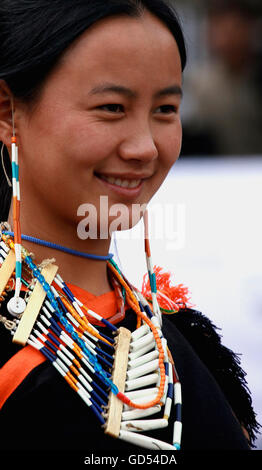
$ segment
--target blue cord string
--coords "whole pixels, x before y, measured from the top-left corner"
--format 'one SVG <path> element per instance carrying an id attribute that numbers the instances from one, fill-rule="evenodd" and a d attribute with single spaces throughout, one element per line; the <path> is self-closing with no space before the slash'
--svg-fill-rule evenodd
<path id="1" fill-rule="evenodd" d="M 103 261 L 110 260 L 113 258 L 113 254 L 111 253 L 105 256 L 96 255 L 82 252 L 75 250 L 50 242 L 33 237 L 25 235 L 21 235 L 22 240 L 29 241 L 33 243 L 48 247 L 56 250 L 60 251 L 80 257 Z M 6 235 L 13 236 L 14 236 L 14 232 L 6 231 L 1 232 Z"/>

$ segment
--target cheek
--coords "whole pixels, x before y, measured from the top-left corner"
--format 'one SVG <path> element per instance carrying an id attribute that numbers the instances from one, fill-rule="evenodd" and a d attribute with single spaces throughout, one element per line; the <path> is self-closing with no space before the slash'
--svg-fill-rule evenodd
<path id="1" fill-rule="evenodd" d="M 63 142 L 62 147 L 66 148 L 66 156 L 69 164 L 79 165 L 79 169 L 95 165 L 101 161 L 102 161 L 113 152 L 117 144 L 113 134 L 109 126 L 105 126 L 95 118 L 88 118 L 83 114 L 82 116 L 74 117 L 74 116 L 69 119 L 64 127 L 63 133 L 65 137 Z"/>
<path id="2" fill-rule="evenodd" d="M 179 157 L 181 149 L 182 141 L 182 131 L 180 119 L 176 125 L 171 128 L 166 132 L 161 134 L 161 140 L 160 137 L 157 143 L 159 154 L 157 172 L 154 178 L 150 187 L 150 192 L 151 190 L 153 196 L 157 191 L 164 181 L 168 174 L 170 170 L 175 163 Z"/>
<path id="3" fill-rule="evenodd" d="M 180 154 L 182 143 L 182 128 L 180 119 L 179 118 L 174 126 L 170 126 L 170 128 L 161 136 L 161 140 L 159 142 L 159 150 L 161 162 L 161 166 L 163 169 L 163 171 L 169 171 L 172 166 L 177 160 Z"/>

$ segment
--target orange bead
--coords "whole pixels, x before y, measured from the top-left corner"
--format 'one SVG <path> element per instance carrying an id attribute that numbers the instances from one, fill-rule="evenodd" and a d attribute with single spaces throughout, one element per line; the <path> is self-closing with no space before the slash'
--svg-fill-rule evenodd
<path id="1" fill-rule="evenodd" d="M 13 206 L 13 219 L 17 221 L 21 220 L 20 219 L 20 202 L 15 196 Z"/>

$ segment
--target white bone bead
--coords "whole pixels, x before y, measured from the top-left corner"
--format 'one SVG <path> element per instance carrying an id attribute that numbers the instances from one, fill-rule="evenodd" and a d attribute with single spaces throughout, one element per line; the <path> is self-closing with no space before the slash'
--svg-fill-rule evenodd
<path id="1" fill-rule="evenodd" d="M 90 393 L 91 393 L 93 389 L 92 388 L 86 379 L 80 374 L 79 377 L 79 381 L 83 382 L 82 383 Z"/>
<path id="2" fill-rule="evenodd" d="M 35 339 L 32 334 L 31 334 L 27 342 L 30 345 L 39 350 L 43 347 L 42 343 Z"/>
<path id="3" fill-rule="evenodd" d="M 59 281 L 63 284 L 63 280 L 61 276 L 57 273 L 56 275 L 56 279 L 57 277 Z"/>
<path id="4" fill-rule="evenodd" d="M 162 336 L 161 341 L 164 353 L 164 362 L 169 362 L 167 350 L 167 340 L 163 337 Z"/>
<path id="5" fill-rule="evenodd" d="M 133 391 L 125 393 L 125 394 L 129 399 L 133 400 L 139 397 L 145 396 L 149 396 L 147 395 L 150 394 L 158 393 L 158 389 L 155 387 L 151 388 L 147 388 L 140 390 Z"/>
<path id="6" fill-rule="evenodd" d="M 61 358 L 69 368 L 71 366 L 72 362 L 70 359 L 68 359 L 62 351 L 58 349 L 57 351 L 57 355 L 61 357 Z"/>
<path id="7" fill-rule="evenodd" d="M 182 423 L 178 421 L 175 421 L 174 426 L 173 442 L 176 443 L 181 444 L 181 439 L 182 427 Z"/>
<path id="8" fill-rule="evenodd" d="M 60 280 L 60 276 L 57 274 L 56 274 L 55 278 L 55 282 L 62 290 L 63 286 L 63 281 Z"/>
<path id="9" fill-rule="evenodd" d="M 139 328 L 133 332 L 132 331 L 131 337 L 131 341 L 134 341 L 140 338 L 146 334 L 150 331 L 150 328 L 146 323 Z"/>
<path id="10" fill-rule="evenodd" d="M 51 326 L 50 325 L 50 323 L 44 315 L 40 315 L 40 319 L 44 322 L 47 327 Z M 43 307 L 43 311 L 44 309 L 46 307 Z"/>
<path id="11" fill-rule="evenodd" d="M 181 385 L 178 381 L 176 384 L 175 382 L 174 388 L 175 400 L 175 404 L 182 404 L 182 396 Z"/>
<path id="12" fill-rule="evenodd" d="M 126 391 L 135 390 L 144 387 L 154 384 L 158 382 L 159 377 L 158 373 L 153 373 L 155 374 L 150 374 L 144 377 L 142 377 L 135 379 L 126 381 L 125 389 Z"/>
<path id="13" fill-rule="evenodd" d="M 152 292 L 152 296 L 153 310 L 155 314 L 157 311 L 157 307 L 158 303 L 157 302 L 156 293 Z"/>
<path id="14" fill-rule="evenodd" d="M 54 366 L 63 377 L 67 374 L 66 373 L 59 365 L 55 360 L 53 363 Z"/>
<path id="15" fill-rule="evenodd" d="M 5 251 L 6 254 L 8 254 L 10 250 L 11 249 L 7 246 L 6 245 L 2 240 L 0 243 L 1 248 Z"/>
<path id="16" fill-rule="evenodd" d="M 17 182 L 15 178 L 12 178 L 13 195 L 13 197 L 17 197 Z"/>
<path id="17" fill-rule="evenodd" d="M 48 334 L 48 330 L 42 325 L 40 321 L 37 321 L 36 324 L 36 326 L 40 328 L 43 333 L 47 335 Z"/>
<path id="18" fill-rule="evenodd" d="M 19 181 L 15 184 L 17 184 L 17 198 L 20 202 L 21 197 L 20 196 L 20 185 Z"/>
<path id="19" fill-rule="evenodd" d="M 82 338 L 83 340 L 87 346 L 88 348 L 92 350 L 93 354 L 97 354 L 94 352 L 93 351 L 95 348 L 96 347 L 88 338 L 84 337 L 84 334 Z"/>
<path id="20" fill-rule="evenodd" d="M 60 346 L 60 348 L 69 358 L 72 362 L 74 359 L 74 355 L 70 353 L 62 343 Z"/>
<path id="21" fill-rule="evenodd" d="M 140 377 L 143 375 L 150 374 L 148 373 L 153 372 L 158 369 L 159 365 L 159 363 L 158 359 L 156 359 L 148 363 L 134 369 L 131 369 L 127 371 L 127 380 L 128 380 Z"/>
<path id="22" fill-rule="evenodd" d="M 169 383 L 173 383 L 173 368 L 171 363 L 169 363 Z"/>
<path id="23" fill-rule="evenodd" d="M 17 244 L 15 244 L 15 250 L 16 258 L 19 260 L 21 260 L 21 245 Z"/>
<path id="24" fill-rule="evenodd" d="M 136 351 L 141 348 L 149 344 L 153 343 L 153 346 L 155 343 L 153 333 L 148 333 L 148 334 L 144 336 L 136 341 L 130 343 L 130 350 L 132 351 Z"/>
<path id="25" fill-rule="evenodd" d="M 159 357 L 159 353 L 158 350 L 155 350 L 151 352 L 136 359 L 129 361 L 128 365 L 128 369 L 137 367 L 153 360 Z"/>
<path id="26" fill-rule="evenodd" d="M 168 381 L 168 376 L 166 376 L 165 380 L 164 389 L 163 396 L 162 394 L 161 400 L 164 404 L 165 403 L 167 394 L 169 379 Z"/>
<path id="27" fill-rule="evenodd" d="M 142 418 L 144 418 L 148 416 L 151 416 L 157 413 L 161 410 L 161 406 L 159 405 L 155 405 L 157 406 L 151 407 L 149 408 L 144 410 L 134 409 L 131 411 L 126 411 L 122 412 L 122 421 L 131 420 Z"/>
<path id="28" fill-rule="evenodd" d="M 159 389 L 161 381 L 161 376 L 159 373 L 158 380 L 156 385 Z"/>
<path id="29" fill-rule="evenodd" d="M 142 348 L 137 351 L 129 353 L 128 357 L 129 357 L 130 361 L 131 360 L 135 359 L 145 354 L 150 351 L 154 348 L 155 349 L 156 344 L 152 343 L 147 345 L 143 348 Z"/>
<path id="30" fill-rule="evenodd" d="M 5 259 L 7 257 L 7 253 L 2 249 L 0 249 L 0 254 L 2 259 Z"/>
<path id="31" fill-rule="evenodd" d="M 53 362 L 53 364 L 57 364 L 64 372 L 66 375 L 68 371 L 68 367 L 66 367 L 66 365 L 59 359 L 55 359 L 57 360 Z"/>
<path id="32" fill-rule="evenodd" d="M 135 432 L 148 431 L 158 429 L 162 429 L 168 426 L 168 421 L 165 419 L 153 419 L 151 420 L 132 420 L 121 423 L 121 430 L 127 430 L 125 431 Z"/>
<path id="33" fill-rule="evenodd" d="M 120 430 L 119 438 L 123 440 L 144 448 L 155 450 L 173 450 L 174 452 L 174 447 L 171 445 L 162 441 L 155 439 L 139 434 L 126 431 Z"/>
<path id="34" fill-rule="evenodd" d="M 84 316 L 84 315 L 80 307 L 77 303 L 78 302 L 74 301 L 73 304 L 74 307 L 79 314 L 81 318 L 82 317 Z"/>
<path id="35" fill-rule="evenodd" d="M 150 256 L 148 257 L 146 257 L 147 268 L 150 273 L 151 273 L 155 272 L 153 270 L 152 257 Z"/>
<path id="36" fill-rule="evenodd" d="M 168 419 L 170 415 L 172 404 L 172 399 L 168 397 L 167 398 L 165 404 L 164 415 L 166 419 Z"/>
<path id="37" fill-rule="evenodd" d="M 156 394 L 152 394 L 145 396 L 137 398 L 135 401 L 136 404 L 145 404 L 155 399 L 157 395 L 157 392 Z M 127 405 L 128 404 L 124 404 L 123 408 L 125 412 L 134 408 Z"/>
<path id="38" fill-rule="evenodd" d="M 159 320 L 155 315 L 151 320 L 155 327 L 159 329 L 160 329 L 160 324 Z"/>
<path id="39" fill-rule="evenodd" d="M 46 341 L 45 337 L 37 330 L 34 329 L 33 331 L 36 336 L 38 336 L 38 338 L 40 338 L 44 343 Z"/>
<path id="40" fill-rule="evenodd" d="M 143 296 L 141 292 L 137 291 L 136 290 L 136 294 L 138 298 L 142 304 L 144 306 L 149 305 L 147 301 L 144 296 Z"/>
<path id="41" fill-rule="evenodd" d="M 54 314 L 55 310 L 48 300 L 46 300 L 45 303 L 46 306 L 52 314 L 53 312 Z"/>
<path id="42" fill-rule="evenodd" d="M 66 315 L 69 320 L 70 320 L 72 324 L 76 326 L 78 329 L 79 325 L 79 324 L 75 318 L 69 313 L 66 314 L 68 315 Z"/>
<path id="43" fill-rule="evenodd" d="M 79 390 L 77 392 L 81 397 L 87 405 L 87 406 L 91 406 L 92 404 L 87 395 L 84 391 L 83 389 L 79 388 Z"/>
<path id="44" fill-rule="evenodd" d="M 51 285 L 51 289 L 56 299 L 57 298 L 59 297 L 57 290 L 54 288 L 54 286 Z"/>

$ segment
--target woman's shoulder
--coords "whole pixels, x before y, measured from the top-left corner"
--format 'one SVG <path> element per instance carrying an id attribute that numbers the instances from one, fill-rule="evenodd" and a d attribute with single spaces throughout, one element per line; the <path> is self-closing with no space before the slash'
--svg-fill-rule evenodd
<path id="1" fill-rule="evenodd" d="M 162 314 L 164 327 L 170 340 L 173 344 L 176 351 L 180 347 L 181 353 L 185 348 L 185 363 L 192 359 L 191 366 L 194 362 L 197 368 L 195 355 L 203 363 L 218 384 L 242 426 L 246 429 L 249 435 L 251 443 L 254 442 L 255 435 L 260 427 L 256 420 L 256 416 L 252 406 L 252 400 L 250 391 L 247 384 L 245 371 L 241 368 L 240 356 L 222 344 L 222 336 L 218 331 L 219 329 L 209 318 L 199 311 L 195 309 L 191 303 L 189 289 L 182 284 L 173 284 L 174 277 L 170 271 L 166 271 L 158 266 L 154 266 L 157 288 L 157 298 Z M 152 300 L 150 286 L 150 282 L 146 274 L 143 279 L 142 288 L 142 293 L 149 301 Z"/>
<path id="2" fill-rule="evenodd" d="M 164 321 L 170 327 L 173 325 L 183 336 L 200 359 L 208 369 L 220 387 L 242 427 L 246 429 L 249 435 L 251 444 L 253 443 L 260 426 L 257 422 L 255 413 L 252 404 L 252 397 L 246 379 L 246 373 L 241 366 L 240 354 L 234 352 L 222 343 L 222 335 L 218 333 L 219 328 L 206 316 L 196 309 L 184 307 L 172 315 L 163 315 Z"/>

